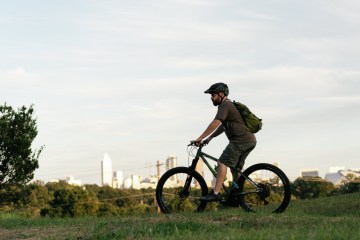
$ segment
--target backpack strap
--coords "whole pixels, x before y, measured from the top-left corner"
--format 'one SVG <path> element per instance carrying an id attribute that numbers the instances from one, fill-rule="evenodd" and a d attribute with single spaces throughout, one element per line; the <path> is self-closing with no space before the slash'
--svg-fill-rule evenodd
<path id="1" fill-rule="evenodd" d="M 247 122 L 243 113 L 236 105 L 236 101 L 234 99 L 232 102 L 234 105 L 238 110 L 238 111 L 240 114 L 242 118 L 244 123 L 245 123 L 245 125 L 241 123 L 239 123 L 240 125 L 244 127 L 247 131 L 250 131 L 248 126 L 247 123 Z"/>

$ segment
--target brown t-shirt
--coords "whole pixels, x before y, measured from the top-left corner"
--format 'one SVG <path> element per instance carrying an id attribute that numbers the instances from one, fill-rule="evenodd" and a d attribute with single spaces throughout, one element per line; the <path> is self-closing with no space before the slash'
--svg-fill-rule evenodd
<path id="1" fill-rule="evenodd" d="M 240 144 L 256 142 L 256 139 L 254 134 L 250 132 L 244 127 L 245 123 L 239 111 L 236 107 L 230 100 L 226 100 L 219 105 L 217 113 L 215 118 L 221 121 L 224 128 L 226 134 L 230 142 Z"/>

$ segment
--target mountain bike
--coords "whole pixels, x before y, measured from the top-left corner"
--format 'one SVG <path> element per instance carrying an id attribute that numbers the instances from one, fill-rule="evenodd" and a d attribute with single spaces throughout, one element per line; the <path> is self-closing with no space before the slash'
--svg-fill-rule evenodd
<path id="1" fill-rule="evenodd" d="M 203 176 L 195 170 L 200 158 L 208 168 L 215 178 L 217 174 L 216 170 L 212 167 L 207 159 L 218 162 L 218 159 L 202 151 L 203 144 L 196 146 L 193 144 L 189 144 L 190 149 L 188 153 L 195 158 L 189 167 L 176 167 L 169 170 L 162 175 L 158 182 L 156 190 L 156 199 L 162 213 L 166 213 L 186 212 L 190 211 L 195 212 L 203 212 L 208 204 L 210 209 L 219 208 L 219 205 L 230 207 L 241 208 L 247 212 L 268 213 L 266 212 L 281 213 L 286 209 L 290 201 L 291 193 L 290 183 L 284 172 L 276 166 L 266 163 L 259 163 L 251 166 L 243 171 L 231 167 L 231 169 L 239 172 L 239 179 L 226 186 L 225 181 L 222 185 L 222 193 L 221 191 L 222 200 L 216 203 L 209 203 L 201 200 L 201 197 L 207 195 L 209 191 L 207 184 Z M 192 153 L 196 150 L 196 154 Z"/>

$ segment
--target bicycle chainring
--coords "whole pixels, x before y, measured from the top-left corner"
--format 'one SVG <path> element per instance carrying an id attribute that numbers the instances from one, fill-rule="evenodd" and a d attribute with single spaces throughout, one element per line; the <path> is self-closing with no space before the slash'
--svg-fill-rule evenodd
<path id="1" fill-rule="evenodd" d="M 270 196 L 270 190 L 271 190 L 269 185 L 267 184 L 260 183 L 259 182 L 258 187 L 260 191 L 259 190 L 258 195 L 260 199 L 260 200 L 264 201 L 264 202 L 266 206 L 269 202 L 265 199 Z"/>

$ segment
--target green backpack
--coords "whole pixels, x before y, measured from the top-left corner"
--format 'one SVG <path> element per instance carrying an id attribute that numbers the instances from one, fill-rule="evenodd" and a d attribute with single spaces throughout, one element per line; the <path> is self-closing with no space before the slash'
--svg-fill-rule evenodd
<path id="1" fill-rule="evenodd" d="M 251 112 L 247 106 L 239 102 L 233 101 L 234 104 L 239 111 L 244 120 L 245 124 L 246 122 L 246 127 L 251 133 L 255 133 L 262 129 L 262 124 L 262 119 L 261 119 L 257 117 Z"/>

